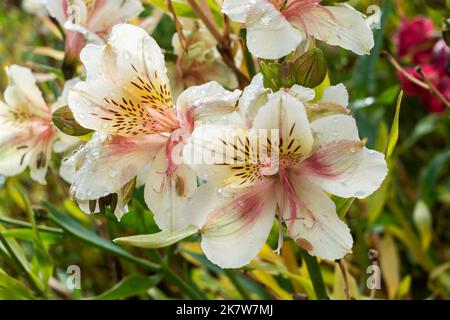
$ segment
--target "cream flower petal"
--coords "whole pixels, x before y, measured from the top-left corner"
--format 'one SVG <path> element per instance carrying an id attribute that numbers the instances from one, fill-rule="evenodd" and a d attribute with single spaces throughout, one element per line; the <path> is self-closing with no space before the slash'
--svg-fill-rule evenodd
<path id="1" fill-rule="evenodd" d="M 331 45 L 338 46 L 352 51 L 360 55 L 369 54 L 374 45 L 374 40 L 372 32 L 369 26 L 363 17 L 361 13 L 348 6 L 338 6 L 340 7 L 315 5 L 309 6 L 304 11 L 298 10 L 299 19 L 293 18 L 289 21 L 308 34 L 313 36 L 317 39 L 325 42 Z"/>
<path id="2" fill-rule="evenodd" d="M 167 159 L 166 148 L 162 148 L 149 167 L 149 171 L 145 181 L 145 200 L 149 208 L 153 213 L 157 224 L 161 230 L 166 230 L 173 231 L 187 226 L 183 209 L 186 203 L 187 199 L 197 187 L 197 178 L 194 172 L 186 165 L 179 165 L 174 172 L 168 172 L 168 163 Z"/>
<path id="3" fill-rule="evenodd" d="M 21 112 L 25 112 L 31 115 L 41 117 L 48 120 L 50 116 L 50 111 L 44 100 L 41 92 L 36 83 L 36 79 L 30 69 L 16 65 L 11 66 L 6 68 L 6 70 L 8 77 L 8 86 L 4 95 L 6 104 L 11 108 L 20 109 Z"/>
<path id="4" fill-rule="evenodd" d="M 351 251 L 353 241 L 348 226 L 337 217 L 335 203 L 323 192 L 319 188 L 302 177 L 291 174 L 289 179 L 294 191 L 296 199 L 291 199 L 296 202 L 293 207 L 287 206 L 284 212 L 283 218 L 287 226 L 289 234 L 300 246 L 309 252 L 309 254 L 333 261 L 341 258 Z M 278 197 L 287 197 L 285 192 Z"/>
<path id="5" fill-rule="evenodd" d="M 260 108 L 267 103 L 268 97 L 270 90 L 264 87 L 264 83 L 263 75 L 260 73 L 254 76 L 250 84 L 245 88 L 239 101 L 239 112 L 246 121 L 247 127 L 252 127 L 254 119 Z"/>
<path id="6" fill-rule="evenodd" d="M 277 59 L 287 55 L 296 49 L 301 42 L 305 39 L 304 34 L 299 30 L 293 27 L 279 11 L 272 4 L 267 1 L 257 1 L 248 14 L 246 19 L 247 31 L 247 45 L 250 52 L 258 57 L 266 59 Z"/>
<path id="7" fill-rule="evenodd" d="M 126 138 L 118 136 L 107 136 L 98 132 L 74 157 L 75 164 L 67 160 L 61 165 L 69 167 L 60 169 L 66 173 L 68 180 L 73 180 L 72 189 L 76 198 L 80 200 L 94 200 L 116 192 L 139 173 L 148 162 L 153 158 L 166 142 L 167 138 L 157 135 L 139 138 Z M 70 167 L 75 165 L 75 176 L 70 178 L 73 171 Z"/>
<path id="8" fill-rule="evenodd" d="M 276 202 L 273 196 L 272 183 L 266 182 L 234 195 L 223 195 L 212 185 L 207 183 L 199 187 L 187 204 L 185 212 L 188 221 L 200 228 L 202 236 L 201 248 L 209 260 L 223 268 L 239 268 L 249 263 L 260 251 L 266 241 L 272 227 L 276 208 Z"/>
<path id="9" fill-rule="evenodd" d="M 378 189 L 387 174 L 387 165 L 383 154 L 373 150 L 370 150 L 363 146 L 359 139 L 355 120 L 352 117 L 344 115 L 334 115 L 325 117 L 315 121 L 311 125 L 316 138 L 314 146 L 314 150 L 310 157 L 299 166 L 296 170 L 298 174 L 305 177 L 326 191 L 339 196 L 347 198 L 351 197 L 364 198 L 368 196 Z"/>
<path id="10" fill-rule="evenodd" d="M 284 92 L 279 92 L 269 95 L 268 102 L 265 106 L 260 109 L 254 121 L 253 129 L 272 130 L 277 130 L 280 138 L 280 155 L 298 159 L 304 158 L 308 156 L 312 148 L 313 142 L 313 138 L 305 107 L 299 100 Z"/>
<path id="11" fill-rule="evenodd" d="M 97 0 L 93 8 L 86 25 L 88 29 L 94 32 L 105 32 L 111 27 L 117 24 L 126 22 L 139 15 L 144 9 L 140 0 Z"/>
<path id="12" fill-rule="evenodd" d="M 111 134 L 116 134 L 124 136 L 133 136 L 172 131 L 178 126 L 174 111 L 173 104 L 161 50 L 153 39 L 143 29 L 125 24 L 114 26 L 108 45 L 101 47 L 89 45 L 83 51 L 81 57 L 87 69 L 87 80 L 79 83 L 75 86 L 69 95 L 69 105 L 73 112 L 76 120 L 83 126 L 87 128 Z"/>
<path id="13" fill-rule="evenodd" d="M 190 131 L 197 125 L 219 122 L 222 123 L 235 123 L 242 124 L 242 119 L 235 113 L 237 102 L 241 94 L 241 90 L 236 90 L 232 92 L 225 89 L 214 80 L 203 85 L 190 87 L 179 96 L 177 102 L 177 114 L 182 126 L 186 128 Z"/>
<path id="14" fill-rule="evenodd" d="M 221 8 L 222 12 L 228 16 L 233 20 L 241 23 L 245 23 L 249 14 L 257 5 L 257 1 L 251 0 L 224 0 Z"/>
<path id="15" fill-rule="evenodd" d="M 318 102 L 321 103 L 329 103 L 336 104 L 340 105 L 344 107 L 348 107 L 349 103 L 349 96 L 348 92 L 346 88 L 343 84 L 337 84 L 339 85 L 327 87 L 324 91 L 324 93 L 322 99 Z"/>
<path id="16" fill-rule="evenodd" d="M 183 155 L 185 163 L 189 164 L 199 177 L 221 188 L 227 187 L 236 188 L 248 187 L 262 181 L 263 177 L 259 169 L 257 149 L 258 137 L 248 130 L 226 125 L 211 124 L 200 126 L 195 129 L 183 151 Z"/>
<path id="17" fill-rule="evenodd" d="M 30 161 L 31 153 L 30 154 L 28 144 L 32 139 L 33 132 L 30 130 L 24 130 L 24 129 L 15 127 L 2 125 L 2 129 L 0 132 L 0 174 L 8 176 L 12 176 L 20 173 L 24 171 Z M 0 102 L 0 108 L 5 108 L 4 104 Z M 20 147 L 27 145 L 27 147 Z"/>

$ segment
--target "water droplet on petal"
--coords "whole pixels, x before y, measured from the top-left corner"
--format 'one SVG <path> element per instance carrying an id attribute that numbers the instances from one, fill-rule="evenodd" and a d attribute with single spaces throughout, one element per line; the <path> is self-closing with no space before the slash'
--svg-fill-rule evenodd
<path id="1" fill-rule="evenodd" d="M 110 170 L 108 173 L 109 177 L 111 178 L 115 178 L 117 176 L 117 172 L 114 170 Z"/>

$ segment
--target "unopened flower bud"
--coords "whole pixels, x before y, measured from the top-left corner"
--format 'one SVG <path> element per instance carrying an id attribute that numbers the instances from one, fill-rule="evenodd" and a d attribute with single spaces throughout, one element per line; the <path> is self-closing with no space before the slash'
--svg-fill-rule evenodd
<path id="1" fill-rule="evenodd" d="M 70 108 L 67 106 L 57 109 L 52 115 L 52 120 L 55 126 L 64 133 L 71 136 L 82 136 L 90 133 L 92 130 L 83 127 L 77 123 Z"/>
<path id="2" fill-rule="evenodd" d="M 320 85 L 324 80 L 326 76 L 327 70 L 325 58 L 323 52 L 318 48 L 314 48 L 302 54 L 294 63 L 294 69 L 296 79 L 296 83 L 305 87 L 314 88 Z"/>

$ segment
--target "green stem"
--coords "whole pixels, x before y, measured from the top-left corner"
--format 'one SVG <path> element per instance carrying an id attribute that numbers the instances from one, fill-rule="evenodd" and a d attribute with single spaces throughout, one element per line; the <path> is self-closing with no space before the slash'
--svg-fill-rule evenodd
<path id="1" fill-rule="evenodd" d="M 302 258 L 306 264 L 309 275 L 311 280 L 318 300 L 322 300 L 328 298 L 325 286 L 323 279 L 318 262 L 316 257 L 311 256 L 307 251 L 301 249 Z"/>
<path id="2" fill-rule="evenodd" d="M 193 299 L 206 300 L 206 296 L 199 290 L 194 287 L 190 287 L 181 277 L 172 271 L 164 260 L 162 256 L 155 250 L 150 250 L 149 252 L 154 259 L 158 262 L 161 267 L 163 272 L 169 280 L 178 286 L 180 290 L 186 294 L 189 297 Z"/>
<path id="3" fill-rule="evenodd" d="M 236 271 L 229 269 L 224 269 L 225 274 L 226 274 L 237 290 L 241 296 L 244 300 L 251 300 L 250 296 L 248 295 L 246 291 L 242 286 L 238 279 Z"/>
<path id="4" fill-rule="evenodd" d="M 0 216 L 0 222 L 7 224 L 8 224 L 31 229 L 33 227 L 30 223 L 19 220 L 14 219 L 4 216 Z M 61 229 L 38 225 L 37 228 L 40 231 L 57 234 L 62 234 L 65 232 Z"/>

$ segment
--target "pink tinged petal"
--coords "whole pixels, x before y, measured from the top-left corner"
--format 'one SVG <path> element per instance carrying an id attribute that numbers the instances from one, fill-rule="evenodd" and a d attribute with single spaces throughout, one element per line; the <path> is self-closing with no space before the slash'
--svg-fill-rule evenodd
<path id="1" fill-rule="evenodd" d="M 280 12 L 276 9 L 274 5 L 266 1 L 258 1 L 246 17 L 247 33 L 247 45 L 250 52 L 258 57 L 268 59 L 277 59 L 285 56 L 294 51 L 297 47 L 305 38 L 303 33 L 292 26 Z"/>
<path id="2" fill-rule="evenodd" d="M 362 14 L 350 7 L 344 6 L 337 7 L 314 5 L 309 5 L 302 8 L 291 7 L 286 9 L 283 13 L 289 21 L 295 25 L 296 27 L 319 40 L 323 41 L 331 45 L 338 46 L 352 51 L 360 55 L 369 54 L 374 45 L 374 40 L 372 32 L 368 24 L 365 20 Z"/>
<path id="3" fill-rule="evenodd" d="M 353 241 L 349 229 L 346 224 L 339 219 L 336 213 L 336 208 L 334 202 L 328 198 L 328 196 L 312 183 L 302 177 L 290 174 L 288 178 L 295 197 L 287 200 L 291 204 L 284 209 L 283 218 L 288 228 L 289 235 L 303 248 L 308 251 L 311 255 L 320 257 L 332 261 L 341 258 L 351 252 Z M 286 192 L 286 189 L 281 189 L 283 193 L 279 194 L 279 198 L 288 196 L 292 191 Z"/>
<path id="4" fill-rule="evenodd" d="M 44 4 L 50 15 L 54 18 L 59 22 L 59 24 L 63 25 L 67 18 L 67 16 L 68 0 L 43 0 Z"/>
<path id="5" fill-rule="evenodd" d="M 201 246 L 203 251 L 209 260 L 223 268 L 239 268 L 249 263 L 258 253 L 266 241 L 272 227 L 276 209 L 276 202 L 273 196 L 272 183 L 264 182 L 243 192 L 229 195 L 223 194 L 211 184 L 205 184 L 199 187 L 188 202 L 185 211 L 188 221 L 201 229 L 202 239 Z"/>
<path id="6" fill-rule="evenodd" d="M 188 226 L 185 218 L 184 207 L 188 198 L 194 191 L 197 187 L 197 178 L 194 172 L 187 166 L 182 164 L 176 167 L 172 172 L 168 172 L 169 164 L 164 146 L 150 165 L 145 181 L 145 200 L 149 208 L 153 213 L 157 224 L 161 230 L 173 231 Z"/>
<path id="7" fill-rule="evenodd" d="M 76 119 L 81 125 L 94 130 L 126 136 L 134 136 L 162 132 L 171 132 L 178 127 L 162 53 L 155 41 L 143 29 L 125 24 L 114 26 L 108 45 L 101 47 L 89 45 L 81 52 L 81 58 L 87 70 L 87 81 L 78 83 L 69 95 L 69 105 L 73 111 Z"/>
<path id="8" fill-rule="evenodd" d="M 21 173 L 27 166 L 31 169 L 30 174 L 32 179 L 42 184 L 45 184 L 45 177 L 47 170 L 48 164 L 51 154 L 51 150 L 55 132 L 51 126 L 44 125 L 40 122 L 35 123 L 31 122 L 28 127 L 12 127 L 8 125 L 2 127 L 4 133 L 0 135 L 0 173 L 6 176 L 12 176 Z"/>
<path id="9" fill-rule="evenodd" d="M 93 139 L 86 144 L 78 153 L 73 156 L 75 159 L 75 176 L 70 180 L 73 180 L 72 191 L 77 199 L 84 200 L 92 200 L 100 198 L 115 192 L 136 176 L 164 145 L 167 139 L 159 135 L 155 135 L 139 138 L 126 138 L 118 136 L 107 136 L 103 134 L 96 134 Z M 63 165 L 73 165 L 70 161 L 66 161 Z M 71 170 L 68 168 L 69 177 Z"/>
<path id="10" fill-rule="evenodd" d="M 355 121 L 352 117 L 343 115 L 336 115 L 322 118 L 313 122 L 312 126 L 316 139 L 313 153 L 310 158 L 303 162 L 295 170 L 297 174 L 303 176 L 324 190 L 338 196 L 347 198 L 351 197 L 364 198 L 368 196 L 378 189 L 386 176 L 387 172 L 387 165 L 383 154 L 366 148 L 359 140 L 358 134 Z"/>
<path id="11" fill-rule="evenodd" d="M 103 35 L 109 32 L 111 27 L 117 24 L 126 22 L 138 16 L 144 9 L 140 0 L 96 0 L 95 5 L 91 8 L 87 24 L 87 28 L 91 31 Z"/>
<path id="12" fill-rule="evenodd" d="M 215 81 L 212 81 L 202 85 L 191 87 L 184 91 L 177 99 L 177 110 L 178 118 L 181 126 L 191 132 L 194 128 L 196 124 L 205 124 L 219 122 L 240 122 L 240 117 L 235 113 L 237 102 L 241 94 L 241 90 L 228 91 Z"/>

